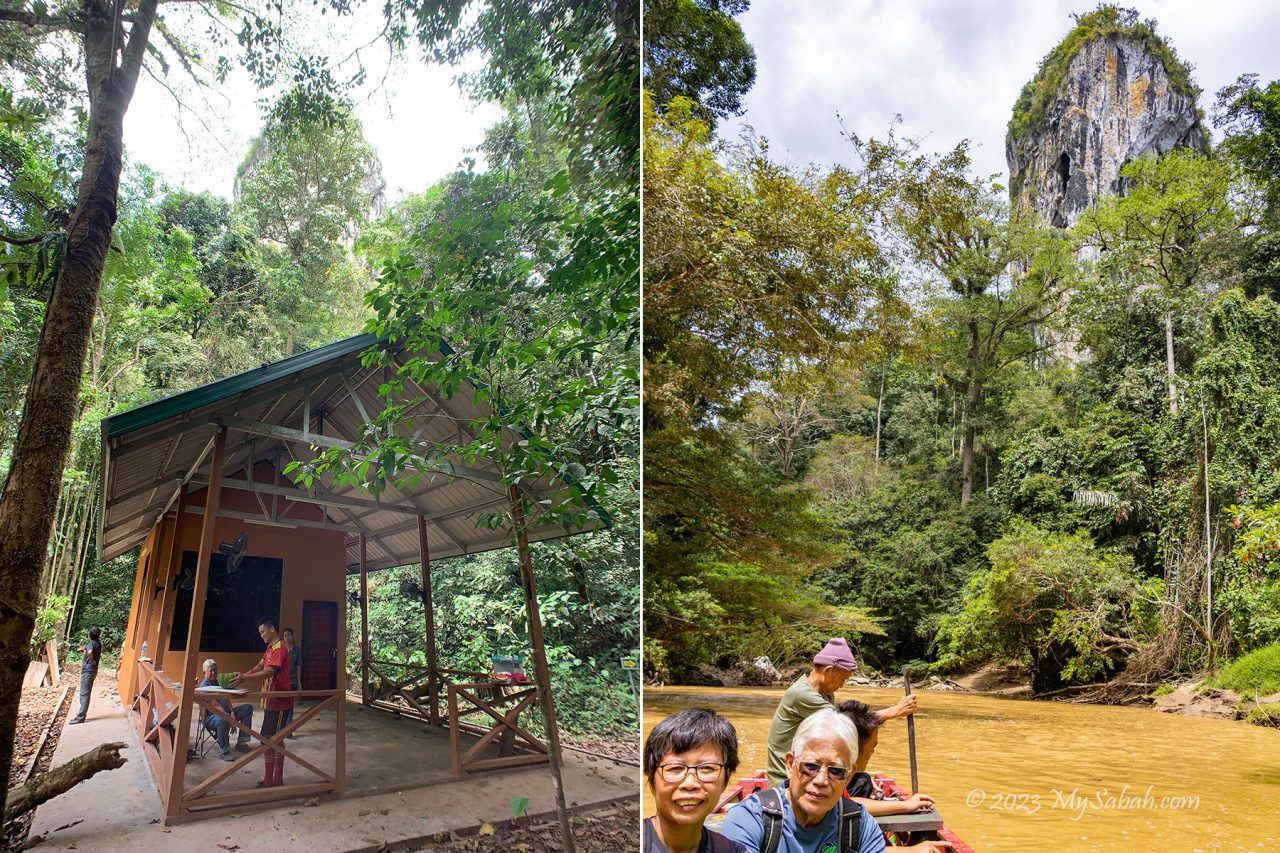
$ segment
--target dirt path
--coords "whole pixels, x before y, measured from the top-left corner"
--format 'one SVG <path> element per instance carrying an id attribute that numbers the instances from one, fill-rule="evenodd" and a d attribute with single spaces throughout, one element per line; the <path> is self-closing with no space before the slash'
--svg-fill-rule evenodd
<path id="1" fill-rule="evenodd" d="M 23 780 L 31 763 L 35 761 L 32 776 L 48 770 L 70 706 L 77 700 L 79 673 L 78 666 L 63 671 L 61 686 L 39 686 L 25 688 L 21 696 L 13 757 L 9 770 L 8 787 L 12 787 Z M 3 851 L 19 851 L 27 838 L 34 810 L 4 826 Z M 95 692 L 116 689 L 115 672 L 101 670 L 93 686 Z M 42 746 L 40 740 L 47 726 L 49 733 Z M 65 698 L 59 705 L 59 700 L 63 695 L 66 687 Z"/>
<path id="2" fill-rule="evenodd" d="M 558 853 L 563 850 L 557 821 L 553 818 L 535 822 L 523 827 L 512 827 L 509 822 L 481 827 L 484 834 L 440 839 L 426 845 L 403 848 L 387 848 L 438 853 L 461 853 L 511 851 L 522 853 Z M 576 850 L 580 853 L 611 853 L 637 849 L 639 836 L 639 803 L 633 802 L 584 812 L 574 816 L 573 835 Z"/>

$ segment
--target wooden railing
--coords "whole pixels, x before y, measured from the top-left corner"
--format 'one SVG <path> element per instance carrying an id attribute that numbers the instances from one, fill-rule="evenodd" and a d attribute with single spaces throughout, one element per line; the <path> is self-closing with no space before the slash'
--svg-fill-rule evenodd
<path id="1" fill-rule="evenodd" d="M 161 671 L 156 671 L 150 661 L 138 660 L 135 678 L 136 692 L 130 706 L 130 718 L 167 811 L 169 783 L 175 764 L 175 727 L 180 701 L 180 685 L 170 679 Z M 180 765 L 185 768 L 185 755 Z"/>
<path id="2" fill-rule="evenodd" d="M 536 703 L 538 697 L 535 683 L 512 684 L 492 680 L 487 673 L 437 667 L 433 674 L 428 665 L 372 659 L 369 663 L 370 681 L 366 703 L 385 710 L 390 710 L 448 728 L 450 732 L 453 773 L 458 776 L 474 771 L 546 762 L 550 759 L 547 745 L 521 725 L 520 717 Z M 463 752 L 462 733 L 478 736 L 479 740 Z M 484 759 L 478 757 L 496 742 L 499 757 Z"/>
<path id="3" fill-rule="evenodd" d="M 198 713 L 196 717 L 198 726 L 205 711 L 218 716 L 233 726 L 239 726 L 238 722 L 218 704 L 225 699 L 234 705 L 266 698 L 320 699 L 306 710 L 295 706 L 294 719 L 269 736 L 252 727 L 241 727 L 241 732 L 248 734 L 259 743 L 208 778 L 190 788 L 184 787 L 180 812 L 191 812 L 330 793 L 341 795 L 345 789 L 345 690 L 317 690 L 254 692 L 234 696 L 216 695 L 199 695 L 195 697 Z M 317 781 L 244 791 L 213 792 L 219 784 L 262 757 L 269 750 L 273 750 L 319 777 Z M 333 707 L 336 712 L 336 736 L 334 769 L 329 773 L 288 749 L 285 739 L 316 718 L 324 709 Z"/>
<path id="4" fill-rule="evenodd" d="M 537 700 L 537 686 L 531 683 L 519 685 L 485 682 L 451 683 L 447 684 L 448 710 L 453 772 L 456 777 L 478 770 L 503 768 L 551 761 L 547 745 L 519 724 L 520 715 Z M 460 734 L 464 728 L 480 733 L 480 739 L 463 754 Z M 462 718 L 478 712 L 493 719 L 486 731 L 482 725 L 463 723 Z M 499 757 L 484 759 L 478 757 L 497 740 Z M 482 692 L 491 698 L 482 698 Z"/>
<path id="5" fill-rule="evenodd" d="M 269 736 L 250 726 L 241 730 L 257 741 L 257 745 L 206 779 L 189 787 L 184 783 L 188 756 L 175 754 L 175 734 L 179 708 L 182 699 L 180 685 L 144 660 L 137 663 L 137 691 L 130 706 L 130 717 L 149 764 L 168 818 L 172 820 L 197 812 L 328 793 L 339 795 L 345 792 L 345 690 L 309 690 L 192 696 L 196 706 L 192 717 L 195 725 L 203 725 L 203 714 L 209 712 L 240 728 L 240 723 L 220 707 L 219 700 L 229 700 L 233 705 L 267 698 L 320 699 L 308 708 L 296 707 L 293 720 Z M 215 792 L 217 786 L 262 757 L 270 749 L 282 753 L 294 767 L 301 766 L 317 777 L 317 781 L 251 790 Z M 332 772 L 324 770 L 289 749 L 285 739 L 314 720 L 327 708 L 334 708 L 336 716 L 334 763 Z M 184 776 L 180 803 L 169 803 L 170 784 L 176 771 Z"/>
<path id="6" fill-rule="evenodd" d="M 439 724 L 438 703 L 431 703 L 431 691 L 439 689 L 439 669 L 434 678 L 428 664 L 405 663 L 381 660 L 369 660 L 370 675 L 378 677 L 376 683 L 371 677 L 369 694 L 365 699 L 366 704 L 383 704 L 390 707 L 402 702 L 404 707 L 395 710 L 407 711 L 426 721 Z"/>

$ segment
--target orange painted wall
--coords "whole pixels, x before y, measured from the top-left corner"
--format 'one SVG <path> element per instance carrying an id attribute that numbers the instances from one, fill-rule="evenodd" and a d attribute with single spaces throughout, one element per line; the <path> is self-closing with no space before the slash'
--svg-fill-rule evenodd
<path id="1" fill-rule="evenodd" d="M 213 543 L 233 541 L 242 530 L 248 533 L 247 555 L 283 560 L 281 597 L 280 628 L 294 627 L 300 643 L 302 608 L 304 599 L 337 602 L 339 617 L 338 649 L 344 648 L 345 638 L 342 634 L 346 614 L 344 532 L 306 528 L 288 528 L 220 517 L 215 522 Z M 144 572 L 146 552 L 154 553 L 161 564 L 168 561 L 174 517 L 168 516 L 155 526 L 140 557 L 137 572 Z M 146 617 L 146 596 L 156 585 L 149 579 L 144 579 L 135 598 L 121 661 L 136 661 L 142 638 L 134 648 L 134 623 Z M 196 679 L 203 659 L 214 657 L 221 672 L 247 671 L 261 659 L 261 651 L 251 653 L 201 652 L 196 655 Z M 224 487 L 221 498 L 221 509 L 262 513 L 256 497 L 245 491 Z M 179 562 L 182 551 L 198 551 L 204 515 L 188 513 L 180 531 Z M 156 654 L 163 593 L 156 597 L 150 620 L 143 627 L 152 659 Z M 161 668 L 169 677 L 181 682 L 187 653 L 166 650 Z M 121 666 L 121 696 L 133 697 L 133 666 Z M 296 506 L 287 517 L 319 521 L 322 515 L 312 506 Z M 254 478 L 269 483 L 273 477 L 270 466 L 258 465 Z M 190 506 L 204 506 L 206 489 L 200 489 L 189 498 Z M 159 565 L 152 573 L 163 580 L 167 573 Z M 338 684 L 344 683 L 339 671 Z"/>

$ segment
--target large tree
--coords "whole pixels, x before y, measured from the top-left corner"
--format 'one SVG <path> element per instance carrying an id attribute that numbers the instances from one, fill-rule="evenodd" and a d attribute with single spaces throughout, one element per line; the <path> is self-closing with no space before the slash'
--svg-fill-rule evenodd
<path id="1" fill-rule="evenodd" d="M 40 577 L 56 508 L 84 364 L 97 304 L 98 291 L 116 217 L 123 148 L 123 120 L 138 80 L 156 16 L 158 0 L 142 0 L 126 17 L 124 4 L 86 0 L 79 9 L 69 9 L 80 29 L 86 84 L 90 106 L 83 169 L 75 205 L 67 225 L 65 242 L 46 313 L 14 448 L 12 464 L 0 498 L 0 606 L 4 611 L 0 634 L 0 765 L 10 765 L 21 685 L 28 660 L 28 645 L 34 625 Z M 0 15 L 8 27 L 23 26 L 36 30 L 52 28 L 53 23 L 36 12 L 5 10 Z M 71 20 L 63 19 L 56 24 L 71 28 Z"/>
<path id="2" fill-rule="evenodd" d="M 742 113 L 742 98 L 755 82 L 756 56 L 734 17 L 746 11 L 750 0 L 652 0 L 645 4 L 644 79 L 645 90 L 652 97 L 656 109 L 663 110 L 678 96 L 695 101 L 703 119 L 713 126 L 717 119 Z"/>
<path id="3" fill-rule="evenodd" d="M 1097 270 L 1104 285 L 1112 289 L 1121 303 L 1142 294 L 1153 294 L 1161 307 L 1165 341 L 1165 366 L 1169 412 L 1178 415 L 1178 361 L 1175 346 L 1175 319 L 1203 303 L 1202 297 L 1210 290 L 1220 288 L 1232 271 L 1228 261 L 1233 258 L 1239 239 L 1237 215 L 1230 202 L 1231 165 L 1188 149 L 1177 149 L 1163 156 L 1147 155 L 1125 165 L 1120 172 L 1126 187 L 1125 195 L 1104 199 L 1082 216 L 1076 227 L 1086 242 L 1098 252 Z"/>
<path id="4" fill-rule="evenodd" d="M 1038 228 L 1023 209 L 1010 209 L 1000 186 L 971 174 L 967 141 L 941 155 L 919 154 L 914 143 L 900 141 L 891 135 L 885 140 L 855 141 L 865 160 L 869 183 L 877 188 L 888 232 L 898 238 L 906 260 L 945 285 L 938 307 L 954 350 L 942 372 L 961 400 L 961 506 L 968 505 L 973 493 L 974 467 L 984 393 L 1000 371 L 1054 345 L 1046 328 L 1063 307 L 1074 278 L 1074 263 L 1065 235 L 1055 230 Z"/>

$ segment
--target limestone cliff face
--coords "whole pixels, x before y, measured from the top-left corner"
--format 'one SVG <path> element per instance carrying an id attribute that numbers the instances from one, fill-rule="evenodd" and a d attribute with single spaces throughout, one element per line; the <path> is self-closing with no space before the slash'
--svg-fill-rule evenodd
<path id="1" fill-rule="evenodd" d="M 1047 224 L 1068 228 L 1097 198 L 1119 194 L 1121 166 L 1148 152 L 1165 153 L 1176 147 L 1204 148 L 1208 141 L 1196 109 L 1195 95 L 1175 90 L 1165 64 L 1139 40 L 1120 35 L 1098 36 L 1084 43 L 1069 61 L 1056 91 L 1030 126 L 1006 138 L 1006 155 L 1010 172 L 1010 191 L 1014 202 L 1028 202 Z"/>

